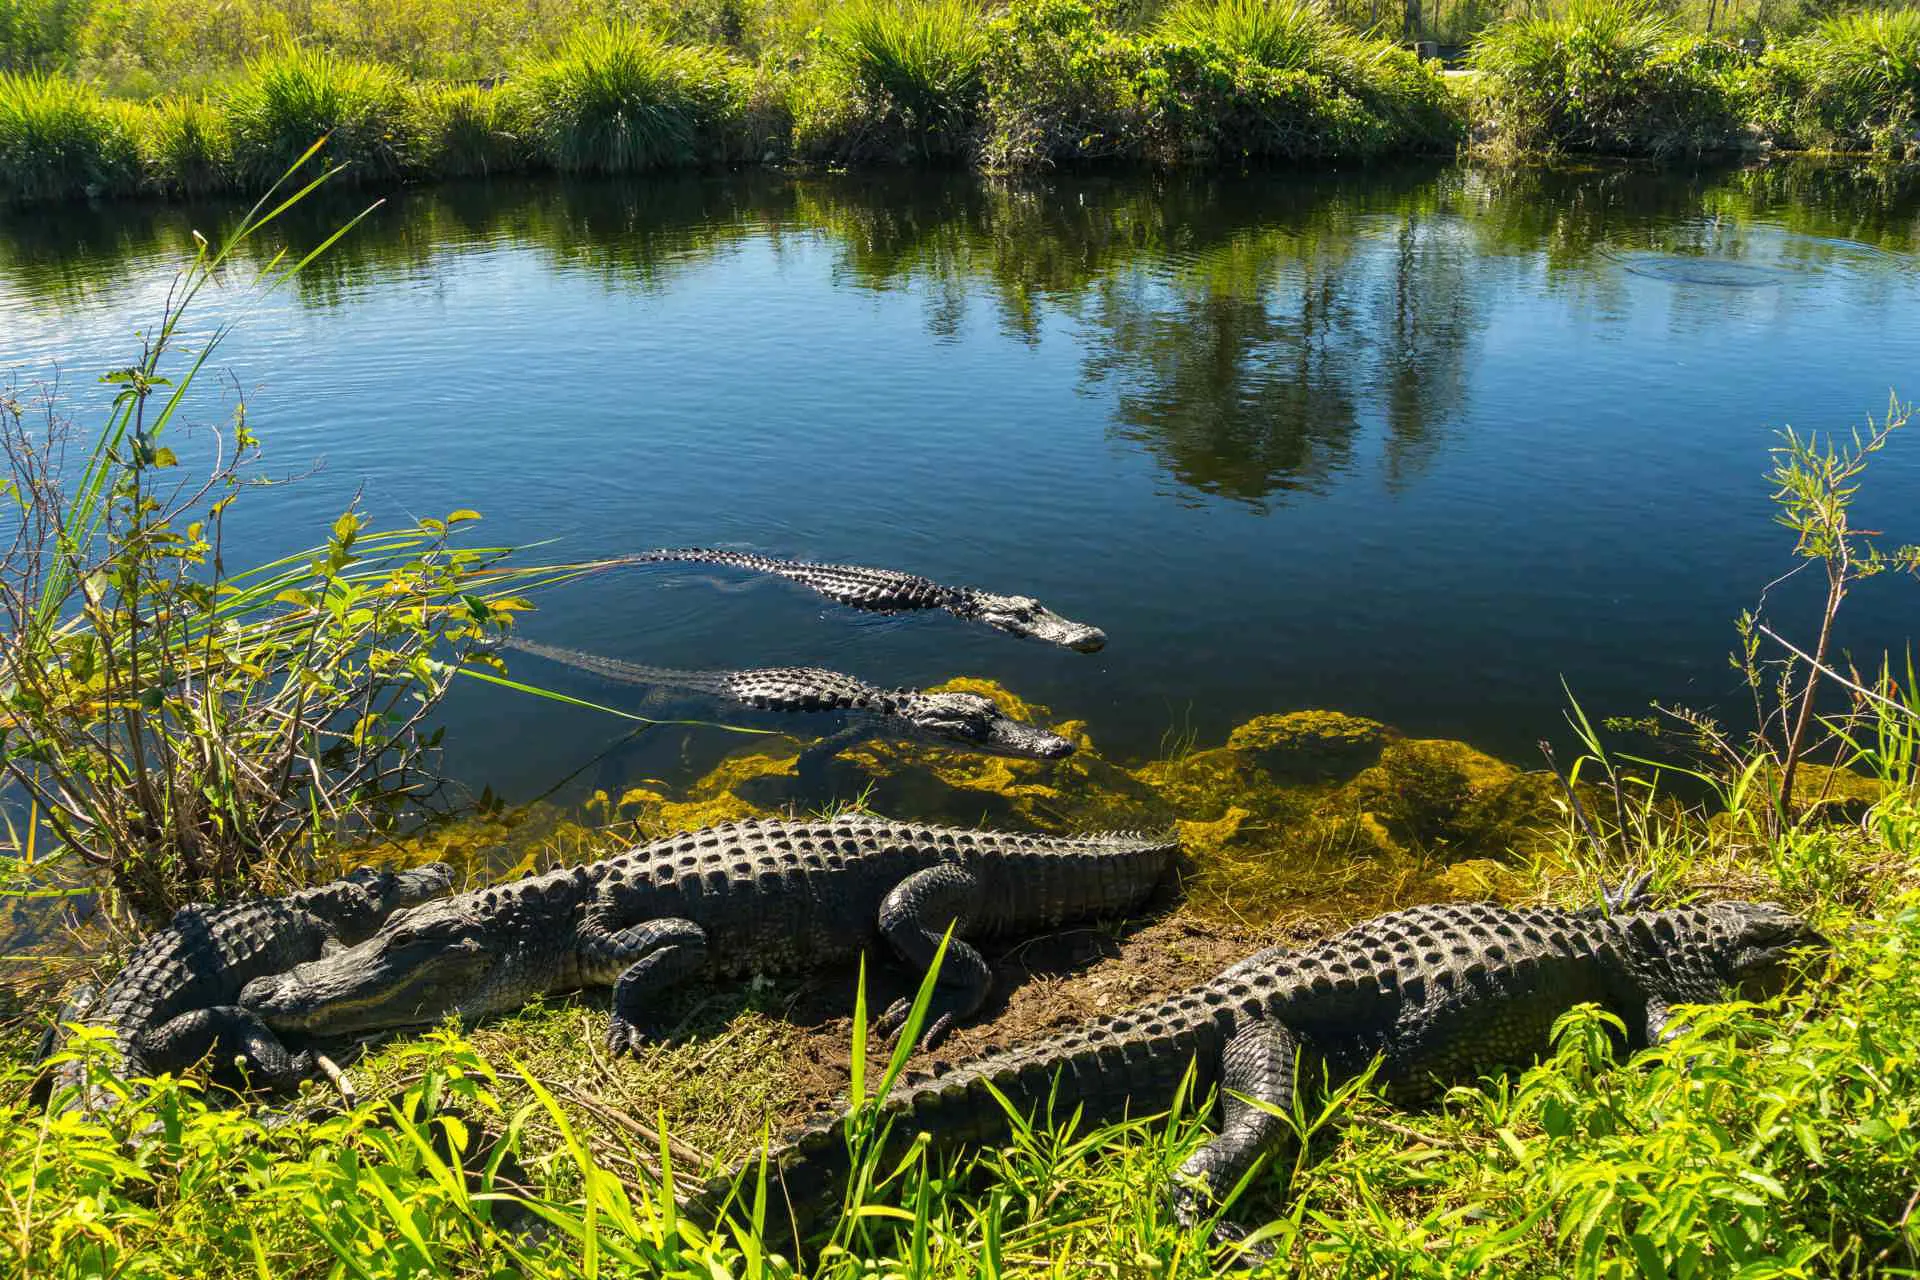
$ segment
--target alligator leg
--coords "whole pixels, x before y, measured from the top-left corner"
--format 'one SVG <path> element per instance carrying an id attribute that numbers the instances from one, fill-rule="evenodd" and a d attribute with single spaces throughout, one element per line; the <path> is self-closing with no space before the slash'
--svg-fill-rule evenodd
<path id="1" fill-rule="evenodd" d="M 1286 1151 L 1295 1135 L 1285 1116 L 1292 1116 L 1299 1060 L 1299 1041 L 1285 1026 L 1265 1021 L 1255 1021 L 1238 1029 L 1221 1051 L 1222 1126 L 1218 1136 L 1186 1161 L 1175 1180 L 1174 1209 L 1177 1220 L 1189 1225 L 1215 1211 L 1261 1156 Z M 1281 1112 L 1278 1116 L 1256 1102 Z"/>
<path id="2" fill-rule="evenodd" d="M 920 1040 L 921 1047 L 932 1048 L 942 1041 L 955 1023 L 977 1012 L 991 986 L 991 973 L 981 954 L 962 937 L 979 902 L 981 887 L 973 875 L 959 866 L 944 864 L 917 871 L 897 884 L 881 903 L 878 928 L 907 962 L 923 970 L 931 968 L 936 953 L 951 924 L 952 935 L 943 958 L 928 1012 L 930 1018 Z M 913 1001 L 905 998 L 894 1002 L 875 1024 L 881 1035 L 891 1035 L 905 1023 Z"/>
<path id="3" fill-rule="evenodd" d="M 140 1055 L 151 1072 L 178 1071 L 217 1051 L 216 1069 L 234 1062 L 246 1075 L 261 1078 L 274 1089 L 290 1089 L 313 1071 L 310 1054 L 292 1054 L 256 1014 L 238 1005 L 190 1010 L 145 1033 L 140 1039 Z"/>
<path id="4" fill-rule="evenodd" d="M 585 942 L 588 969 L 616 970 L 606 1042 L 608 1051 L 616 1057 L 637 1050 L 646 1039 L 639 1025 L 645 1021 L 653 1001 L 662 992 L 706 967 L 707 943 L 706 933 L 691 920 L 673 918 L 648 921 L 616 932 L 590 926 Z"/>
<path id="5" fill-rule="evenodd" d="M 870 722 L 855 722 L 815 741 L 802 749 L 796 761 L 795 781 L 805 794 L 824 788 L 829 779 L 829 768 L 840 753 L 878 736 L 878 727 Z"/>

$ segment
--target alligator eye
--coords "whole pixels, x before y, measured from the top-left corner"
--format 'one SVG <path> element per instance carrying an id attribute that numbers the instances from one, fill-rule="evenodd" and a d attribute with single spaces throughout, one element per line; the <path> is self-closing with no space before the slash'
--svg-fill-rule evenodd
<path id="1" fill-rule="evenodd" d="M 390 936 L 389 945 L 393 947 L 409 947 L 418 940 L 418 935 L 411 929 L 404 928 L 397 931 Z"/>

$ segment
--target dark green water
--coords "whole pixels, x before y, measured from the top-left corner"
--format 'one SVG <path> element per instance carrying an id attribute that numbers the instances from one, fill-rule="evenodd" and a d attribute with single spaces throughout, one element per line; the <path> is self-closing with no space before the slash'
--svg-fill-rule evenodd
<path id="1" fill-rule="evenodd" d="M 625 183 L 466 186 L 398 193 L 298 287 L 263 303 L 216 302 L 199 321 L 242 320 L 222 356 L 278 471 L 319 473 L 240 508 L 238 559 L 304 546 L 356 488 L 378 516 L 480 508 L 488 540 L 554 539 L 566 558 L 693 542 L 887 565 L 1032 594 L 1112 635 L 1092 658 L 1027 644 L 944 618 L 861 618 L 780 583 L 674 568 L 635 570 L 547 596 L 526 635 L 651 664 L 696 667 L 815 663 L 892 684 L 986 675 L 1089 725 L 1110 754 L 1152 756 L 1171 729 L 1212 741 L 1250 714 L 1308 706 L 1341 708 L 1523 759 L 1560 724 L 1563 676 L 1594 714 L 1638 713 L 1651 698 L 1737 708 L 1730 620 L 1791 562 L 1762 480 L 1776 427 L 1848 429 L 1885 406 L 1890 387 L 1920 398 L 1920 197 L 1899 181 L 1821 168 L 1723 174 L 1489 173 L 1448 169 L 1197 180 L 1065 179 L 1028 187 L 929 177 L 672 179 Z M 0 364 L 23 382 L 59 366 L 82 401 L 105 401 L 92 376 L 127 359 L 197 226 L 215 232 L 231 210 L 112 206 L 0 220 Z M 593 758 L 622 728 L 590 714 L 474 688 L 449 708 L 451 765 L 466 781 L 529 796 Z M 1845 640 L 1864 655 L 1904 645 L 1920 620 L 1920 586 L 1882 579 L 1851 601 Z M 1920 435 L 1883 456 L 1863 498 L 1862 524 L 1920 536 Z M 679 772 L 728 744 L 698 730 L 654 733 L 586 775 L 598 785 Z M 633 704 L 638 695 L 529 665 L 525 670 L 584 696 Z M 309 243 L 349 205 L 310 209 L 287 233 Z M 1797 582 L 1769 598 L 1779 623 L 1805 629 Z"/>

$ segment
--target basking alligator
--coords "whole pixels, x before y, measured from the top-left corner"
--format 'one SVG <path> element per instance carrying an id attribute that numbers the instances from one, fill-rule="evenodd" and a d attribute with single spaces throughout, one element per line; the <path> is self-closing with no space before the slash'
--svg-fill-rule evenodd
<path id="1" fill-rule="evenodd" d="M 327 948 L 358 942 L 372 935 L 392 913 L 450 891 L 452 869 L 439 862 L 399 873 L 359 868 L 340 880 L 280 897 L 181 908 L 166 926 L 147 938 L 98 997 L 70 1004 L 71 1020 L 112 1030 L 123 1076 L 134 1078 L 181 1070 L 219 1047 L 223 1057 L 242 1056 L 249 1072 L 278 1087 L 289 1086 L 311 1071 L 308 1057 L 291 1054 L 258 1018 L 236 1005 L 242 989 L 253 979 L 320 957 Z M 75 1062 L 61 1065 L 52 1083 L 54 1094 L 81 1084 L 83 1068 Z M 58 1028 L 42 1046 L 43 1058 L 61 1042 Z"/>
<path id="2" fill-rule="evenodd" d="M 1259 1158 L 1286 1150 L 1297 1074 L 1348 1079 L 1379 1059 L 1376 1079 L 1394 1100 L 1410 1105 L 1431 1100 L 1442 1086 L 1529 1061 L 1548 1048 L 1554 1020 L 1578 1003 L 1595 1001 L 1623 1019 L 1637 1048 L 1667 1037 L 1672 1004 L 1717 1001 L 1731 987 L 1756 995 L 1782 985 L 1794 950 L 1824 943 L 1803 921 L 1768 903 L 1718 902 L 1691 908 L 1620 915 L 1449 903 L 1386 914 L 1305 950 L 1269 949 L 1180 994 L 1027 1047 L 997 1052 L 936 1074 L 914 1072 L 884 1100 L 890 1144 L 901 1146 L 924 1131 L 936 1157 L 965 1144 L 1005 1141 L 1011 1124 L 998 1092 L 1018 1115 L 1083 1113 L 1094 1123 L 1165 1109 L 1191 1065 L 1197 1098 L 1215 1090 L 1223 1099 L 1220 1133 L 1185 1163 L 1173 1191 L 1176 1212 L 1188 1222 L 1212 1210 Z M 837 1198 L 847 1168 L 846 1113 L 807 1125 L 773 1160 L 802 1224 Z M 742 1175 L 711 1185 L 695 1210 L 709 1215 Z"/>
<path id="3" fill-rule="evenodd" d="M 848 711 L 863 719 L 862 731 L 897 733 L 934 742 L 1029 758 L 1058 759 L 1074 753 L 1071 740 L 1008 717 L 991 699 L 976 693 L 883 689 L 830 670 L 798 667 L 721 671 L 690 671 L 648 667 L 565 648 L 509 637 L 498 641 L 500 647 L 530 653 L 617 681 L 685 690 L 730 700 L 755 709 L 788 712 Z M 828 754 L 849 744 L 849 734 L 825 739 Z"/>
<path id="4" fill-rule="evenodd" d="M 627 558 L 626 563 L 693 562 L 723 565 L 778 575 L 801 584 L 841 604 L 874 612 L 901 612 L 940 609 L 1014 635 L 1039 640 L 1083 652 L 1098 652 L 1107 641 L 1102 629 L 1060 617 L 1032 597 L 1000 594 L 969 586 L 949 586 L 900 571 L 849 565 L 783 560 L 747 553 L 705 548 L 667 548 Z"/>
<path id="5" fill-rule="evenodd" d="M 621 1053 L 641 1044 L 640 1024 L 661 992 L 690 977 L 801 970 L 851 958 L 880 936 L 915 966 L 927 966 L 950 924 L 953 928 L 927 1040 L 936 1043 L 953 1023 L 978 1009 L 990 985 L 988 966 L 966 939 L 1024 934 L 1133 908 L 1164 878 L 1178 853 L 1175 840 L 1127 834 L 1064 836 L 1007 834 L 847 816 L 839 820 L 753 820 L 672 836 L 609 859 L 431 903 L 396 918 L 366 942 L 251 983 L 239 999 L 271 1028 L 325 1037 L 435 1022 L 453 1013 L 468 1020 L 511 1009 L 545 993 L 612 984 L 609 1049 Z M 896 1028 L 908 1009 L 904 1000 L 882 1017 L 881 1030 Z"/>

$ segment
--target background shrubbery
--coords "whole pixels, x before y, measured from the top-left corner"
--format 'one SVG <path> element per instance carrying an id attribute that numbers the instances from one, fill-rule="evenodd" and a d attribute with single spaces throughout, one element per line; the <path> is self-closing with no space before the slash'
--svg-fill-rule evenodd
<path id="1" fill-rule="evenodd" d="M 487 0 L 451 13 L 437 0 L 351 0 L 295 11 L 286 0 L 237 0 L 216 10 L 169 0 L 0 0 L 0 113 L 0 199 L 46 199 L 147 190 L 174 194 L 257 188 L 321 136 L 351 181 L 470 175 L 528 168 L 607 173 L 706 163 L 973 164 L 1000 169 L 1108 161 L 1188 166 L 1450 152 L 1469 135 L 1508 153 L 1584 152 L 1662 156 L 1766 145 L 1873 151 L 1897 157 L 1920 152 L 1920 11 L 1899 8 L 1843 13 L 1755 39 L 1730 38 L 1732 9 L 1701 15 L 1648 0 L 1555 0 L 1492 17 L 1453 81 L 1398 40 L 1392 13 L 1359 30 L 1343 0 L 637 0 L 609 22 L 605 0 Z"/>

